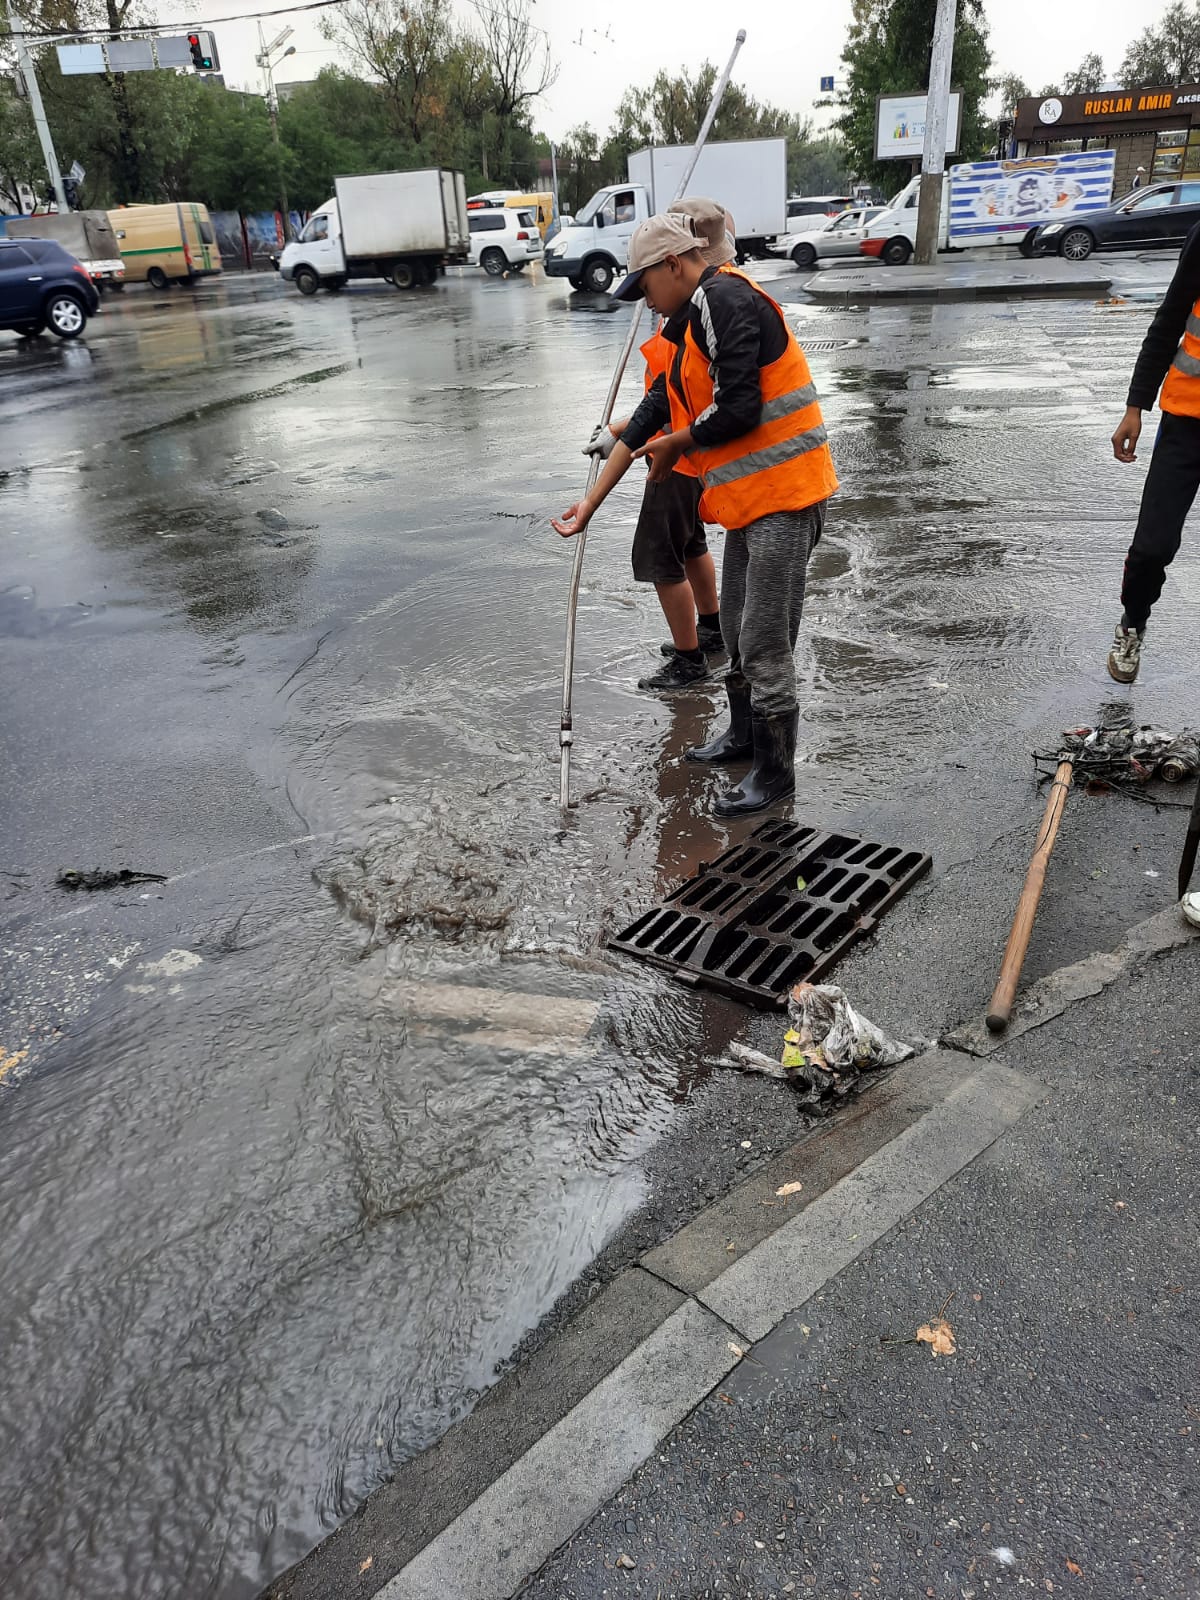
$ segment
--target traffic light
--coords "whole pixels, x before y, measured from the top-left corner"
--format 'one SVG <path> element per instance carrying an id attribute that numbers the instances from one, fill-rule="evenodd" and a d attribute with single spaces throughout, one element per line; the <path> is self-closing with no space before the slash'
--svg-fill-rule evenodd
<path id="1" fill-rule="evenodd" d="M 198 31 L 186 35 L 190 52 L 193 69 L 197 71 L 210 72 L 219 70 L 219 60 L 213 36 L 209 31 Z"/>

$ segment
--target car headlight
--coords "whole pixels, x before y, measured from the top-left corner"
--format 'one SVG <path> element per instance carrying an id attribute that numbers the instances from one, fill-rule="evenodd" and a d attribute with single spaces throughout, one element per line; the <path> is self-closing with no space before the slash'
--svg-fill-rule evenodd
<path id="1" fill-rule="evenodd" d="M 1042 235 L 1047 236 L 1062 231 L 1064 224 L 1060 223 L 1053 223 L 1044 226 L 1039 230 Z"/>
<path id="2" fill-rule="evenodd" d="M 550 247 L 550 253 L 557 257 L 565 254 L 567 246 L 567 239 L 562 239 L 554 242 Z"/>

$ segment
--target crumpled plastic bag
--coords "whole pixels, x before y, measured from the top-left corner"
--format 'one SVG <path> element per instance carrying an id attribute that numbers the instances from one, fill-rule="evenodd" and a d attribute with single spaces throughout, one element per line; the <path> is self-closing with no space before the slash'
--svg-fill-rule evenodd
<path id="1" fill-rule="evenodd" d="M 897 1064 L 915 1055 L 913 1046 L 894 1040 L 855 1010 L 839 986 L 801 983 L 793 987 L 788 1000 L 789 1027 L 785 1036 L 782 1064 L 788 1079 L 801 1089 L 802 1103 L 813 1104 L 831 1097 L 842 1098 L 856 1087 L 863 1071 Z"/>

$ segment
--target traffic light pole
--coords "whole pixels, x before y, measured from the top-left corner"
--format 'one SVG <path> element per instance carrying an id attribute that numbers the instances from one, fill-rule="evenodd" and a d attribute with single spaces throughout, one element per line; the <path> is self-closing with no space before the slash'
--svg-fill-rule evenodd
<path id="1" fill-rule="evenodd" d="M 16 47 L 19 69 L 25 84 L 35 125 L 42 150 L 48 175 L 60 211 L 65 213 L 69 208 L 63 182 L 44 109 L 33 61 L 27 48 L 23 21 L 11 4 L 8 11 L 9 25 Z"/>
<path id="2" fill-rule="evenodd" d="M 925 134 L 919 195 L 915 258 L 918 265 L 933 265 L 936 259 L 940 229 L 954 39 L 956 22 L 957 0 L 937 0 L 927 100 Z"/>

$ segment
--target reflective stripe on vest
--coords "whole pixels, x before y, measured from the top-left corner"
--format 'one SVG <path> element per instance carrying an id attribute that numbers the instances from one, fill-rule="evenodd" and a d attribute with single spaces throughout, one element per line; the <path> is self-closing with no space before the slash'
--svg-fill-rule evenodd
<path id="1" fill-rule="evenodd" d="M 742 273 L 735 273 L 769 304 L 785 329 L 787 344 L 781 357 L 759 371 L 762 406 L 758 424 L 746 434 L 719 446 L 692 449 L 690 458 L 699 468 L 705 487 L 700 509 L 703 519 L 737 529 L 775 512 L 804 509 L 828 498 L 838 487 L 822 415 L 806 359 L 774 300 Z M 711 364 L 688 323 L 678 375 L 683 393 L 668 379 L 673 429 L 680 429 L 710 413 L 718 402 Z M 701 284 L 695 303 L 710 342 L 713 338 Z"/>
<path id="2" fill-rule="evenodd" d="M 1200 299 L 1198 299 L 1188 317 L 1183 338 L 1162 387 L 1159 403 L 1162 410 L 1173 414 L 1200 418 Z"/>

